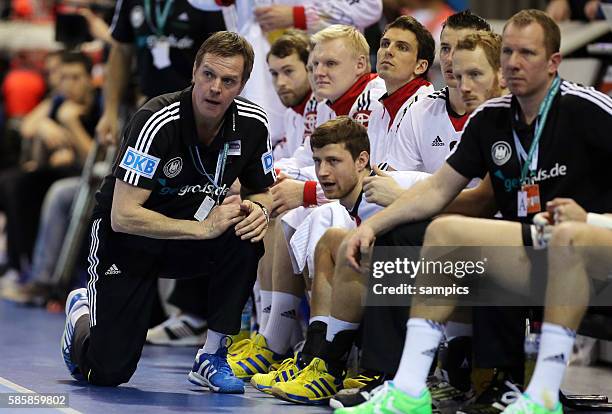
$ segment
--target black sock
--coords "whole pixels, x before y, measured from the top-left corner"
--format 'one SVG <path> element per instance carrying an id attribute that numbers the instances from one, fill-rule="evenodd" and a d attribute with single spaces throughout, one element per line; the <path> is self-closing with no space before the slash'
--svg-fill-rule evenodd
<path id="1" fill-rule="evenodd" d="M 302 368 L 308 365 L 314 357 L 321 357 L 323 351 L 327 329 L 327 324 L 321 321 L 313 321 L 308 327 L 306 336 L 306 340 L 302 349 L 300 361 L 298 361 L 298 365 Z"/>
<path id="2" fill-rule="evenodd" d="M 450 385 L 462 391 L 468 391 L 471 387 L 472 355 L 472 338 L 467 336 L 463 336 L 453 338 L 442 347 L 439 352 L 440 368 L 447 374 Z"/>
<path id="3" fill-rule="evenodd" d="M 346 330 L 336 333 L 332 342 L 327 342 L 322 357 L 327 364 L 329 373 L 336 377 L 340 377 L 345 375 L 347 360 L 357 335 L 358 330 Z"/>
<path id="4" fill-rule="evenodd" d="M 71 361 L 78 365 L 80 370 L 82 371 L 81 367 L 87 351 L 89 339 L 90 329 L 89 322 L 90 324 L 89 314 L 83 314 L 77 321 L 75 325 L 71 353 Z"/>

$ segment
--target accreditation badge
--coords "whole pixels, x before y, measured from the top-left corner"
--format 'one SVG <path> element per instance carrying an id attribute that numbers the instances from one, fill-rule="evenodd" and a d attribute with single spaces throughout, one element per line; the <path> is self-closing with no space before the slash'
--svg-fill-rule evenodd
<path id="1" fill-rule="evenodd" d="M 541 206 L 539 186 L 538 184 L 524 184 L 518 194 L 518 217 L 525 217 L 529 214 L 533 214 L 537 213 L 541 211 Z"/>
<path id="2" fill-rule="evenodd" d="M 170 56 L 170 44 L 167 38 L 163 37 L 158 37 L 155 42 L 155 44 L 151 50 L 151 52 L 153 59 L 153 64 L 156 69 L 160 70 L 170 66 L 171 65 Z"/>

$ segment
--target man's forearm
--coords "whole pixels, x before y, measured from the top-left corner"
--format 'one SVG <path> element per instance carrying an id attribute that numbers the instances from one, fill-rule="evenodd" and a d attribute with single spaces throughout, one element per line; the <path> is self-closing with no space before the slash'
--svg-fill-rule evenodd
<path id="1" fill-rule="evenodd" d="M 202 226 L 197 221 L 173 219 L 161 214 L 143 207 L 140 207 L 129 212 L 117 213 L 114 208 L 111 214 L 111 226 L 114 231 L 124 233 L 159 239 L 192 240 L 206 238 L 199 235 L 202 231 Z"/>
<path id="2" fill-rule="evenodd" d="M 390 205 L 364 222 L 374 230 L 375 234 L 381 234 L 401 224 L 423 220 L 432 217 L 442 211 L 460 190 L 453 190 L 453 185 L 448 185 L 444 182 L 446 177 L 436 174 L 427 179 L 420 181 L 409 189 L 403 192 L 401 196 Z"/>

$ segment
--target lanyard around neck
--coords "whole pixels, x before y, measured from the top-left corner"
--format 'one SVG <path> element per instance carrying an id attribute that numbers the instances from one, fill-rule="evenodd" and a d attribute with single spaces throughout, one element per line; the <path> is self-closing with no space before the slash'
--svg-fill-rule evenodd
<path id="1" fill-rule="evenodd" d="M 152 30 L 159 36 L 163 36 L 166 23 L 173 5 L 174 0 L 166 0 L 163 11 L 160 8 L 159 1 L 156 1 L 155 12 L 155 24 L 153 24 L 152 19 L 153 15 L 151 9 L 151 0 L 144 0 L 145 14 L 148 23 Z"/>
<path id="2" fill-rule="evenodd" d="M 226 164 L 229 148 L 229 144 L 225 142 L 223 149 L 219 151 L 214 179 L 207 172 L 205 168 L 198 149 L 196 144 L 189 147 L 193 163 L 200 174 L 204 175 L 216 188 L 220 188 L 222 182 Z"/>
<path id="3" fill-rule="evenodd" d="M 528 154 L 525 151 L 519 140 L 514 128 L 512 130 L 514 140 L 518 155 L 519 161 L 524 160 L 521 171 L 520 180 L 521 184 L 525 184 L 528 175 L 537 169 L 537 161 L 539 153 L 539 142 L 546 123 L 547 117 L 553 101 L 560 87 L 560 77 L 557 75 L 554 80 L 539 108 L 537 119 L 535 127 L 534 137 Z"/>

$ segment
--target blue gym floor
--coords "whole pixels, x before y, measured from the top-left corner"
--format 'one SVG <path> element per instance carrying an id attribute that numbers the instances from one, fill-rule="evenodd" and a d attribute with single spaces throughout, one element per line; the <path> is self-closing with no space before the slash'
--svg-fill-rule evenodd
<path id="1" fill-rule="evenodd" d="M 247 392 L 243 395 L 220 395 L 209 392 L 191 384 L 186 380 L 196 349 L 147 346 L 144 350 L 138 369 L 129 383 L 116 388 L 93 387 L 73 380 L 66 370 L 60 355 L 59 342 L 64 323 L 64 313 L 53 314 L 41 309 L 20 306 L 0 300 L 0 393 L 69 393 L 69 408 L 59 409 L 0 409 L 0 413 L 14 412 L 20 414 L 63 413 L 67 414 L 94 413 L 177 413 L 194 412 L 205 413 L 282 414 L 305 413 L 309 414 L 331 413 L 331 408 L 299 406 L 284 402 L 259 392 L 247 385 Z M 570 367 L 565 377 L 563 388 L 570 393 L 603 393 L 612 399 L 612 366 L 601 365 L 594 367 Z"/>
<path id="2" fill-rule="evenodd" d="M 248 386 L 245 395 L 225 395 L 215 394 L 193 385 L 186 380 L 196 349 L 146 346 L 136 372 L 129 383 L 116 388 L 92 387 L 76 381 L 68 374 L 60 354 L 60 339 L 64 323 L 64 313 L 52 314 L 38 308 L 24 307 L 0 300 L 0 393 L 28 392 L 45 393 L 69 393 L 69 409 L 0 409 L 0 412 L 33 413 L 105 413 L 169 413 L 174 412 L 274 414 L 279 413 L 331 413 L 330 407 L 315 407 L 297 406 L 266 395 Z"/>

